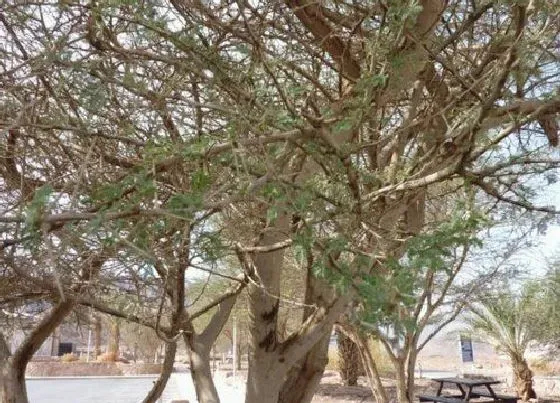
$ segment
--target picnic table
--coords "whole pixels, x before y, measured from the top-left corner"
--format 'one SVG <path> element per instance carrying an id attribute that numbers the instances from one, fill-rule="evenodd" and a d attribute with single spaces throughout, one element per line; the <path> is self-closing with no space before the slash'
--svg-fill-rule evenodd
<path id="1" fill-rule="evenodd" d="M 494 392 L 492 385 L 501 383 L 500 381 L 484 379 L 456 378 L 436 378 L 431 380 L 440 383 L 436 395 L 419 395 L 420 402 L 453 403 L 467 402 L 472 399 L 485 398 L 490 398 L 492 402 L 516 403 L 519 398 L 512 396 L 501 395 Z M 448 396 L 443 396 L 442 391 L 445 384 L 450 384 L 455 386 L 460 394 Z M 479 389 L 473 390 L 475 388 Z"/>

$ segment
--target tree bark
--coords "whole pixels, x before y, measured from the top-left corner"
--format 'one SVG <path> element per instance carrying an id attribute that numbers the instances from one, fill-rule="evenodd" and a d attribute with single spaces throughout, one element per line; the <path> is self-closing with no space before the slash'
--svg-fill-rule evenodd
<path id="1" fill-rule="evenodd" d="M 242 288 L 236 285 L 236 291 L 232 293 L 217 305 L 217 309 L 204 329 L 200 334 L 196 333 L 191 320 L 186 321 L 183 325 L 183 337 L 187 350 L 191 371 L 191 375 L 195 388 L 198 403 L 219 403 L 219 396 L 212 377 L 212 373 L 210 365 L 210 351 L 227 320 L 236 301 L 238 295 Z"/>
<path id="2" fill-rule="evenodd" d="M 74 305 L 70 300 L 66 300 L 59 303 L 49 312 L 45 316 L 33 330 L 28 335 L 12 356 L 2 334 L 0 332 L 0 369 L 1 373 L 0 384 L 0 401 L 3 403 L 28 403 L 25 381 L 25 373 L 28 362 L 49 336 L 71 311 Z"/>
<path id="3" fill-rule="evenodd" d="M 15 370 L 12 365 L 11 355 L 10 350 L 4 338 L 4 336 L 0 331 L 0 402 L 19 403 L 27 403 L 26 391 L 25 384 L 23 379 L 19 379 Z"/>
<path id="4" fill-rule="evenodd" d="M 241 343 L 238 336 L 237 341 L 237 345 L 235 346 L 236 350 L 236 362 L 232 364 L 235 365 L 236 365 L 237 370 L 241 370 L 242 368 L 242 360 L 241 358 L 242 354 Z"/>
<path id="5" fill-rule="evenodd" d="M 325 368 L 328 362 L 328 350 L 332 326 L 326 330 L 325 334 L 313 348 L 297 363 L 290 370 L 286 380 L 281 389 L 279 399 L 279 403 L 310 403 L 317 388 L 320 383 Z M 311 306 L 324 307 L 333 299 L 332 287 L 326 281 L 316 278 L 313 274 L 311 264 L 308 264 L 306 280 L 306 285 L 304 303 L 306 304 L 302 319 L 305 320 L 314 312 Z"/>
<path id="6" fill-rule="evenodd" d="M 399 356 L 397 365 L 395 366 L 396 374 L 397 399 L 399 403 L 411 403 L 408 395 L 407 381 L 406 368 L 406 364 L 403 359 L 402 360 Z"/>
<path id="7" fill-rule="evenodd" d="M 510 358 L 514 374 L 514 381 L 517 393 L 519 397 L 526 401 L 532 398 L 536 398 L 536 393 L 533 388 L 533 374 L 529 367 L 527 362 L 521 355 L 517 354 L 510 354 Z"/>
<path id="8" fill-rule="evenodd" d="M 250 358 L 246 392 L 246 403 L 276 403 L 278 398 L 282 378 L 284 374 L 277 373 L 277 368 L 283 363 L 278 361 L 281 357 L 275 352 L 278 342 L 278 333 L 277 324 L 279 304 L 280 282 L 284 256 L 284 251 L 280 249 L 271 252 L 259 253 L 255 256 L 251 274 L 256 278 L 248 285 L 249 307 L 250 350 L 251 354 Z M 277 219 L 274 226 L 266 229 L 258 246 L 267 246 L 285 240 L 288 232 L 290 221 L 288 215 L 284 214 Z"/>
<path id="9" fill-rule="evenodd" d="M 101 320 L 99 316 L 100 315 L 95 315 L 94 318 L 94 356 L 97 358 L 101 353 L 101 337 L 102 327 Z"/>
<path id="10" fill-rule="evenodd" d="M 347 336 L 351 338 L 358 347 L 362 361 L 363 368 L 364 368 L 369 385 L 373 395 L 378 403 L 388 403 L 389 401 L 384 387 L 382 383 L 380 375 L 366 338 L 363 334 L 347 325 L 343 326 L 339 326 L 341 331 L 343 331 Z"/>
<path id="11" fill-rule="evenodd" d="M 0 374 L 0 401 L 3 403 L 28 403 L 25 383 L 25 379 L 18 376 L 16 369 L 11 366 L 9 361 L 1 363 Z"/>
<path id="12" fill-rule="evenodd" d="M 143 401 L 143 403 L 156 403 L 160 397 L 163 392 L 167 383 L 172 372 L 176 354 L 177 342 L 170 342 L 166 343 L 164 359 L 160 375 L 152 388 L 146 397 Z"/>
<path id="13" fill-rule="evenodd" d="M 120 325 L 118 320 L 115 319 L 111 321 L 110 336 L 107 351 L 108 355 L 110 356 L 112 360 L 117 361 L 119 357 L 120 335 Z"/>
<path id="14" fill-rule="evenodd" d="M 338 347 L 338 356 L 339 360 L 338 363 L 340 375 L 344 385 L 347 386 L 357 386 L 360 369 L 360 357 L 358 349 L 355 343 L 341 331 L 336 331 L 338 339 L 337 343 Z"/>
<path id="15" fill-rule="evenodd" d="M 416 347 L 417 343 L 415 343 L 409 347 L 410 351 L 408 352 L 407 363 L 407 369 L 406 373 L 407 379 L 407 393 L 408 399 L 412 402 L 414 398 L 415 384 L 415 370 L 416 366 L 417 354 Z"/>
<path id="16" fill-rule="evenodd" d="M 325 336 L 311 349 L 304 359 L 291 369 L 285 382 L 280 392 L 278 402 L 281 403 L 310 403 L 321 380 L 326 366 L 328 362 L 328 350 L 331 331 L 329 330 Z"/>
<path id="17" fill-rule="evenodd" d="M 279 373 L 274 370 L 273 362 L 276 361 L 271 357 L 275 355 L 277 360 L 281 358 L 275 354 L 268 354 L 266 361 L 257 367 L 262 370 L 260 372 L 256 371 L 256 365 L 253 365 L 253 361 L 259 356 L 254 354 L 251 359 L 249 373 L 246 385 L 246 394 L 245 403 L 274 403 L 278 402 L 281 384 Z"/>
<path id="18" fill-rule="evenodd" d="M 187 346 L 188 355 L 189 359 L 191 374 L 195 388 L 198 403 L 218 403 L 220 402 L 216 387 L 213 381 L 209 356 L 210 348 L 197 342 L 191 342 L 185 339 Z"/>

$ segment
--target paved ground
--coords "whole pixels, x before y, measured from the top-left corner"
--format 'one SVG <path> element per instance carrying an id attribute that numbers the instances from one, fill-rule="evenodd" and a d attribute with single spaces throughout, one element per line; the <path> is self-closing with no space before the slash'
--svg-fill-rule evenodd
<path id="1" fill-rule="evenodd" d="M 129 378 L 77 377 L 73 378 L 27 379 L 27 386 L 30 403 L 96 403 L 100 402 L 113 403 L 139 403 L 150 389 L 156 377 L 143 377 Z M 194 389 L 189 372 L 172 373 L 161 400 L 162 403 L 167 403 L 175 399 L 187 399 L 192 402 L 196 402 Z M 353 401 L 357 398 L 361 401 L 368 401 L 367 397 L 372 396 L 368 388 L 344 388 L 334 384 L 323 385 L 313 402 Z M 241 373 L 237 383 L 231 377 L 227 378 L 223 372 L 218 372 L 215 377 L 215 383 L 223 403 L 240 403 L 244 402 L 245 387 L 243 379 L 247 373 Z M 329 383 L 329 377 L 326 373 L 325 380 Z M 437 374 L 433 375 L 443 376 L 449 374 Z"/>
<path id="2" fill-rule="evenodd" d="M 139 403 L 150 389 L 155 378 L 143 377 L 141 378 L 129 378 L 57 379 L 31 379 L 27 381 L 28 396 L 31 403 L 97 403 L 101 402 L 114 403 Z M 165 390 L 161 402 L 166 403 L 173 399 L 185 398 L 184 393 L 181 389 L 177 378 L 174 373 Z"/>
<path id="3" fill-rule="evenodd" d="M 55 379 L 28 379 L 27 384 L 30 403 L 140 403 L 151 387 L 155 377 L 119 378 L 91 378 Z M 341 386 L 337 373 L 328 370 L 314 398 L 312 403 L 356 403 L 375 402 L 364 378 L 360 378 L 360 386 L 354 387 L 347 387 Z M 174 399 L 187 399 L 192 403 L 196 402 L 194 390 L 189 372 L 172 373 L 160 403 L 168 403 Z M 218 372 L 215 378 L 215 383 L 223 403 L 243 403 L 245 387 L 242 373 L 235 383 L 232 377 L 227 378 L 223 373 Z M 426 379 L 417 380 L 417 392 L 424 392 L 435 387 Z M 383 380 L 391 397 L 395 394 L 394 380 Z M 543 403 L 560 402 L 557 398 L 538 400 Z"/>
<path id="4" fill-rule="evenodd" d="M 83 378 L 41 379 L 27 379 L 28 396 L 31 403 L 136 403 L 141 402 L 151 388 L 156 377 L 114 378 L 91 377 L 87 378 Z M 161 399 L 161 403 L 167 403 L 175 399 L 187 399 L 192 402 L 196 402 L 194 388 L 189 373 L 184 372 L 172 374 Z M 238 385 L 232 382 L 231 378 L 224 378 L 217 375 L 215 380 L 222 402 L 232 403 L 243 402 L 244 398 L 244 386 Z"/>

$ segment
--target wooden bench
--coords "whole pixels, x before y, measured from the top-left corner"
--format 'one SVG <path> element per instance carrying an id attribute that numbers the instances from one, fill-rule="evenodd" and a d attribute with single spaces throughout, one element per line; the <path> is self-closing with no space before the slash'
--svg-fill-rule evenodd
<path id="1" fill-rule="evenodd" d="M 418 395 L 420 402 L 449 403 L 464 403 L 463 399 L 459 397 L 442 396 L 428 395 Z"/>
<path id="2" fill-rule="evenodd" d="M 497 394 L 496 393 L 494 397 L 489 391 L 477 391 L 475 390 L 471 392 L 471 397 L 475 398 L 484 397 L 493 398 L 498 400 L 495 400 L 501 402 L 506 403 L 517 403 L 518 400 L 522 400 L 519 398 L 514 396 L 510 396 Z"/>

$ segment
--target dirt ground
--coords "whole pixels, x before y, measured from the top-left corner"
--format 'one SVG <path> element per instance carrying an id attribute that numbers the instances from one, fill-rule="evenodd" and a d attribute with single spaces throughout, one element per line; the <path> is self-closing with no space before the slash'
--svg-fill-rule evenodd
<path id="1" fill-rule="evenodd" d="M 333 371 L 326 371 L 321 384 L 313 399 L 313 403 L 329 403 L 342 402 L 351 403 L 374 402 L 375 401 L 364 377 L 359 379 L 359 386 L 353 387 L 343 386 L 337 372 Z M 437 386 L 431 380 L 418 380 L 416 394 L 435 392 Z M 385 379 L 382 381 L 388 389 L 390 397 L 392 402 L 396 402 L 396 390 L 393 380 Z M 538 403 L 560 403 L 560 398 L 539 398 Z M 495 390 L 506 393 L 511 393 L 512 391 L 503 391 L 497 388 Z"/>

